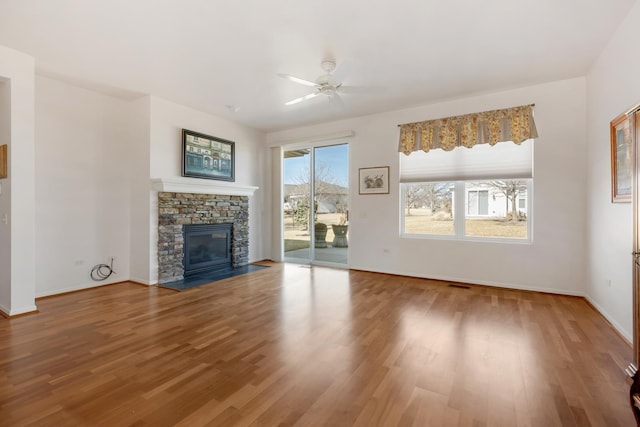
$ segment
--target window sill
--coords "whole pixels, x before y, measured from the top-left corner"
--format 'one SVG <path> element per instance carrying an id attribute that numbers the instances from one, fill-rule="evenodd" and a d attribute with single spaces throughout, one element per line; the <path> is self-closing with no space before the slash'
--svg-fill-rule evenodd
<path id="1" fill-rule="evenodd" d="M 418 234 L 401 233 L 399 237 L 404 239 L 425 240 L 435 240 L 448 241 L 469 242 L 480 243 L 503 244 L 532 245 L 533 243 L 532 239 L 528 238 L 524 239 L 506 238 L 496 237 L 479 237 L 469 236 L 461 238 L 457 236 L 451 235 Z"/>

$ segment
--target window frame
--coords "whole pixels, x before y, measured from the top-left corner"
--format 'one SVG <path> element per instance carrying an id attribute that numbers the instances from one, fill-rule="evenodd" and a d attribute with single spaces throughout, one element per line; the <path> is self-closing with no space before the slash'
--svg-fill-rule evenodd
<path id="1" fill-rule="evenodd" d="M 467 202 L 466 184 L 471 182 L 490 181 L 502 178 L 493 178 L 495 179 L 443 181 L 437 182 L 450 182 L 454 184 L 453 205 L 453 210 L 454 234 L 409 233 L 405 232 L 405 207 L 406 203 L 405 194 L 405 185 L 428 183 L 428 181 L 420 182 L 399 183 L 400 199 L 400 237 L 410 239 L 446 240 L 510 244 L 533 244 L 533 222 L 534 214 L 533 209 L 534 205 L 533 198 L 533 178 L 522 178 L 518 180 L 527 181 L 526 192 L 526 219 L 527 237 L 523 238 L 466 236 Z M 480 218 L 485 217 L 476 215 L 475 218 Z M 519 204 L 520 197 L 517 198 Z"/>

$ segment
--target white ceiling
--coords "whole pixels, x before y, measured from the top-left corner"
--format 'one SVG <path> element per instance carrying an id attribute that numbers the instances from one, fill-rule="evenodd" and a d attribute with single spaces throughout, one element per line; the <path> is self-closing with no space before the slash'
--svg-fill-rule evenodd
<path id="1" fill-rule="evenodd" d="M 586 75 L 589 67 L 636 0 L 321 0 L 0 0 L 0 44 L 35 56 L 37 72 L 115 95 L 130 97 L 151 94 L 259 129 L 269 131 L 413 106 L 474 93 L 485 92 Z M 370 94 L 343 94 L 345 106 L 340 110 L 321 96 L 300 104 L 285 107 L 284 102 L 310 93 L 313 89 L 279 78 L 277 73 L 285 73 L 314 81 L 322 72 L 319 62 L 327 57 L 348 65 L 349 73 L 343 84 L 374 87 Z M 239 112 L 232 112 L 227 106 L 238 106 Z"/>

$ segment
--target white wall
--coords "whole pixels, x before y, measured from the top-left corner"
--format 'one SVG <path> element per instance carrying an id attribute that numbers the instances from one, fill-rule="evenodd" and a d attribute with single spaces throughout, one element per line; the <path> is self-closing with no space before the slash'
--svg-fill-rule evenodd
<path id="1" fill-rule="evenodd" d="M 263 212 L 264 184 L 262 180 L 266 160 L 261 155 L 264 149 L 264 134 L 233 122 L 155 97 L 151 97 L 150 132 L 150 140 L 151 178 L 181 177 L 181 153 L 183 128 L 233 141 L 235 142 L 235 183 L 239 185 L 257 186 L 261 187 L 249 199 L 249 216 L 250 238 L 249 257 L 250 262 L 264 258 L 264 243 L 261 237 L 262 230 L 266 224 Z M 157 193 L 153 193 L 150 212 L 151 224 L 150 252 L 151 256 L 151 282 L 156 283 L 158 278 L 157 251 Z"/>
<path id="2" fill-rule="evenodd" d="M 356 132 L 350 147 L 351 198 L 349 259 L 351 268 L 374 271 L 578 295 L 583 295 L 585 276 L 586 191 L 584 184 L 586 177 L 586 86 L 584 77 L 462 99 L 398 111 L 268 134 L 268 144 L 348 130 Z M 398 131 L 397 124 L 534 103 L 534 113 L 540 137 L 534 143 L 533 244 L 486 243 L 419 239 L 403 239 L 399 237 Z M 357 172 L 359 167 L 391 165 L 390 195 L 357 195 Z"/>
<path id="3" fill-rule="evenodd" d="M 640 100 L 640 57 L 638 53 L 637 30 L 640 26 L 640 3 L 636 3 L 613 36 L 587 76 L 588 88 L 588 204 L 589 222 L 587 295 L 590 301 L 630 340 L 632 336 L 632 263 L 631 255 L 633 238 L 632 207 L 629 203 L 611 203 L 611 176 L 609 122 Z"/>
<path id="4" fill-rule="evenodd" d="M 129 150 L 127 106 L 129 102 L 44 77 L 36 76 L 36 219 L 36 296 L 43 296 L 121 281 L 129 279 Z M 111 256 L 115 257 L 114 274 L 105 281 L 93 281 L 90 277 L 91 267 L 101 263 L 108 263 Z"/>
<path id="5" fill-rule="evenodd" d="M 9 101 L 10 116 L 8 119 L 10 135 L 8 141 L 8 160 L 9 178 L 0 180 L 3 190 L 0 207 L 0 218 L 7 216 L 8 224 L 0 221 L 2 231 L 0 243 L 0 271 L 0 309 L 11 316 L 36 310 L 35 301 L 35 235 L 34 218 L 35 214 L 34 177 L 34 59 L 28 55 L 0 46 L 0 77 L 9 87 L 10 98 L 7 102 L 7 90 L 5 86 L 3 97 L 4 110 L 2 124 L 7 126 L 6 109 Z M 4 133 L 6 139 L 6 129 Z"/>
<path id="6" fill-rule="evenodd" d="M 34 287 L 38 297 L 131 279 L 148 285 L 157 282 L 157 195 L 150 190 L 150 178 L 180 176 L 181 128 L 185 127 L 236 141 L 236 184 L 262 186 L 264 159 L 259 155 L 264 143 L 264 134 L 228 121 L 163 100 L 147 96 L 133 101 L 113 97 L 38 75 L 36 82 L 36 115 L 35 188 L 36 216 L 31 225 L 35 230 L 36 267 L 29 265 L 29 271 L 35 274 Z M 261 189 L 250 200 L 250 260 L 264 259 L 262 232 L 265 222 Z M 108 263 L 111 256 L 115 257 L 114 269 L 116 273 L 105 281 L 97 282 L 91 280 L 89 273 L 94 264 Z M 12 296 L 7 283 L 7 298 Z M 6 195 L 11 187 L 6 185 Z"/>
<path id="7" fill-rule="evenodd" d="M 150 187 L 150 97 L 146 96 L 131 103 L 128 112 L 131 118 L 130 135 L 129 139 L 131 143 L 128 154 L 130 183 L 130 234 L 130 280 L 145 284 L 151 284 L 150 272 L 151 266 L 150 239 L 151 228 L 150 209 L 151 204 Z"/>

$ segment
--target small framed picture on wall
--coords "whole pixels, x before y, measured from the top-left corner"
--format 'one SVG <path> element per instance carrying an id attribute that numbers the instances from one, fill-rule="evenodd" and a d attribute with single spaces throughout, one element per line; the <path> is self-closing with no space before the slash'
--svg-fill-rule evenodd
<path id="1" fill-rule="evenodd" d="M 359 168 L 359 194 L 363 195 L 374 194 L 389 194 L 389 166 L 381 166 L 377 167 Z"/>

